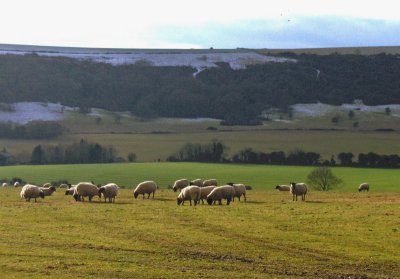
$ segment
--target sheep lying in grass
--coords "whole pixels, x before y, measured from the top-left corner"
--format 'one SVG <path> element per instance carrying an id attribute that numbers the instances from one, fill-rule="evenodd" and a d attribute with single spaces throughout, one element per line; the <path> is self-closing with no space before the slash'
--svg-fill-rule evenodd
<path id="1" fill-rule="evenodd" d="M 204 203 L 203 199 L 207 199 L 207 197 L 216 186 L 212 186 L 214 185 L 210 186 L 202 187 L 200 189 L 200 198 L 199 198 L 201 201 L 203 205 Z"/>
<path id="2" fill-rule="evenodd" d="M 227 205 L 229 205 L 231 200 L 233 199 L 235 192 L 234 187 L 229 185 L 224 185 L 226 186 L 215 187 L 217 188 L 213 189 L 207 197 L 207 202 L 210 206 L 211 205 L 217 201 L 219 202 L 219 205 L 223 204 L 222 203 L 222 199 L 226 199 L 227 201 Z"/>
<path id="3" fill-rule="evenodd" d="M 106 203 L 108 197 L 109 203 L 115 202 L 115 197 L 117 196 L 119 187 L 115 184 L 114 183 L 110 183 L 100 187 L 98 191 L 100 199 L 102 194 Z"/>
<path id="4" fill-rule="evenodd" d="M 178 189 L 180 191 L 184 188 L 188 186 L 189 186 L 189 181 L 186 179 L 180 179 L 175 181 L 173 186 L 172 188 L 175 193 Z"/>
<path id="5" fill-rule="evenodd" d="M 211 186 L 217 186 L 218 184 L 216 179 L 207 179 L 209 180 L 204 180 L 202 186 L 202 187 Z"/>
<path id="6" fill-rule="evenodd" d="M 243 184 L 239 184 L 231 183 L 227 185 L 234 187 L 235 193 L 232 201 L 234 201 L 234 198 L 237 197 L 239 198 L 239 202 L 240 201 L 240 197 L 243 195 L 245 202 L 246 200 L 246 186 Z"/>
<path id="7" fill-rule="evenodd" d="M 51 196 L 56 190 L 55 186 L 50 186 L 49 188 L 45 187 L 40 187 L 40 188 L 43 192 L 45 196 Z"/>
<path id="8" fill-rule="evenodd" d="M 29 184 L 27 184 L 23 186 L 20 193 L 21 198 L 23 198 L 27 201 L 30 201 L 30 199 L 34 198 L 36 203 L 38 197 L 40 197 L 43 199 L 45 196 L 42 190 L 38 186 Z"/>
<path id="9" fill-rule="evenodd" d="M 189 186 L 184 188 L 180 193 L 177 198 L 177 204 L 179 205 L 183 205 L 185 200 L 189 200 L 190 201 L 190 205 L 192 205 L 192 199 L 194 202 L 194 206 L 196 206 L 199 200 L 200 196 L 200 187 L 196 186 L 192 185 L 194 186 Z"/>
<path id="10" fill-rule="evenodd" d="M 367 191 L 368 193 L 369 189 L 369 184 L 367 183 L 361 183 L 358 188 L 359 193 L 360 192 L 363 191 Z"/>
<path id="11" fill-rule="evenodd" d="M 301 196 L 302 197 L 302 201 L 305 201 L 305 197 L 307 193 L 307 185 L 304 183 L 298 183 L 292 182 L 291 184 L 290 191 L 293 196 L 293 201 L 296 200 L 297 202 L 297 196 Z"/>
<path id="12" fill-rule="evenodd" d="M 192 185 L 196 186 L 201 187 L 203 186 L 203 179 L 194 179 L 196 180 L 192 180 L 190 183 L 191 187 Z"/>
<path id="13" fill-rule="evenodd" d="M 98 187 L 95 185 L 91 183 L 87 182 L 81 182 L 77 184 L 74 190 L 73 196 L 76 201 L 84 201 L 84 197 L 88 197 L 89 201 L 90 202 L 91 202 L 93 197 L 97 195 L 98 195 Z"/>
<path id="14" fill-rule="evenodd" d="M 290 191 L 290 186 L 288 185 L 278 185 L 274 188 L 280 191 Z"/>
<path id="15" fill-rule="evenodd" d="M 135 199 L 137 198 L 139 194 L 142 194 L 144 200 L 144 195 L 147 194 L 148 194 L 148 200 L 150 196 L 150 194 L 153 194 L 153 199 L 156 189 L 158 188 L 156 183 L 153 181 L 145 181 L 140 183 L 139 183 L 135 189 L 133 194 L 134 194 Z"/>

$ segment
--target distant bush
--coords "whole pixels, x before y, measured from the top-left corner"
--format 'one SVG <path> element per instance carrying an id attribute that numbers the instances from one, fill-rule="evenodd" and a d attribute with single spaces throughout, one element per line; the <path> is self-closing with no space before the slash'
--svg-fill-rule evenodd
<path id="1" fill-rule="evenodd" d="M 62 135 L 64 129 L 60 123 L 55 121 L 32 121 L 24 125 L 21 125 L 9 122 L 6 123 L 0 122 L 0 131 L 1 129 L 0 137 L 3 138 L 26 139 L 45 139 L 54 138 Z"/>

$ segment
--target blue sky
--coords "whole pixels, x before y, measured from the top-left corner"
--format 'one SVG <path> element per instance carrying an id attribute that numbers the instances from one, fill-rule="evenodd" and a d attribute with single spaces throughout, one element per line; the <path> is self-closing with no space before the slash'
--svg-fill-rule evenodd
<path id="1" fill-rule="evenodd" d="M 371 1 L 337 0 L 333 1 L 297 0 L 281 0 L 277 1 L 255 0 L 240 1 L 212 0 L 193 1 L 173 0 L 166 1 L 98 0 L 0 0 L 1 13 L 0 18 L 0 43 L 63 46 L 122 48 L 232 48 L 240 47 L 247 48 L 297 48 L 400 45 L 400 19 L 396 2 L 392 0 Z"/>

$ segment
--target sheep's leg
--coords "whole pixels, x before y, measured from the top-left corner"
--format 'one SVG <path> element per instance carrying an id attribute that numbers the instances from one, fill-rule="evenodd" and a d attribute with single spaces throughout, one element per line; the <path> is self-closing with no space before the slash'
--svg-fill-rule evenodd
<path id="1" fill-rule="evenodd" d="M 153 191 L 153 196 L 152 196 L 154 200 L 155 191 Z"/>
<path id="2" fill-rule="evenodd" d="M 245 203 L 247 201 L 246 196 L 246 194 L 243 194 L 244 198 Z"/>
<path id="3" fill-rule="evenodd" d="M 190 203 L 190 206 L 192 206 L 192 201 L 193 200 L 189 199 Z"/>
<path id="4" fill-rule="evenodd" d="M 229 205 L 231 200 L 230 198 L 227 198 L 227 205 Z"/>
<path id="5" fill-rule="evenodd" d="M 148 193 L 148 200 L 150 197 L 151 193 Z"/>
<path id="6" fill-rule="evenodd" d="M 217 200 L 219 201 L 219 205 L 222 205 L 222 199 Z"/>
<path id="7" fill-rule="evenodd" d="M 143 200 L 145 198 L 145 194 L 143 194 Z"/>

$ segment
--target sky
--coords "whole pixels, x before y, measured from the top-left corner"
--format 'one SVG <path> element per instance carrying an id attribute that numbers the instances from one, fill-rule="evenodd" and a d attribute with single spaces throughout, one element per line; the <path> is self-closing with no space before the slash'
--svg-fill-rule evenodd
<path id="1" fill-rule="evenodd" d="M 400 14 L 395 1 L 391 0 L 370 1 L 340 0 L 248 0 L 244 1 L 208 0 L 197 1 L 181 0 L 168 0 L 162 1 L 148 0 L 0 0 L 0 44 L 15 44 L 80 47 L 119 48 L 265 48 L 275 49 L 368 46 L 389 46 L 400 45 Z"/>

